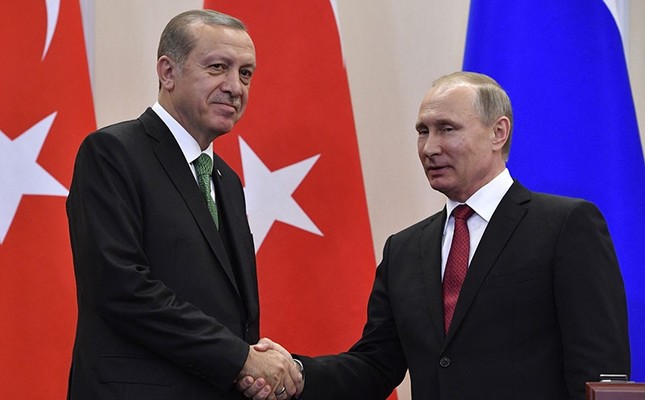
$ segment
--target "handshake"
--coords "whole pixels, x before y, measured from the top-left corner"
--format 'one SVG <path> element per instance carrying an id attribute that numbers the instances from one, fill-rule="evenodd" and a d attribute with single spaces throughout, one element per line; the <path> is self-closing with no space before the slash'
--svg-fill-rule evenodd
<path id="1" fill-rule="evenodd" d="M 247 397 L 256 400 L 285 400 L 300 396 L 304 388 L 304 380 L 302 366 L 299 362 L 294 360 L 289 352 L 281 346 L 267 338 L 263 338 L 257 344 L 250 346 L 248 357 L 241 371 L 235 384 L 237 389 Z"/>

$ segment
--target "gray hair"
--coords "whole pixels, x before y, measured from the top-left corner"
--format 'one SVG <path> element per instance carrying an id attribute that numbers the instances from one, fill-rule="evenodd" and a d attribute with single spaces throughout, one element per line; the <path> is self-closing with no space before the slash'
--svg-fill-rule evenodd
<path id="1" fill-rule="evenodd" d="M 502 150 L 505 160 L 509 157 L 513 124 L 513 114 L 510 99 L 505 91 L 498 82 L 486 75 L 478 73 L 461 71 L 446 75 L 441 77 L 432 83 L 432 87 L 454 86 L 463 83 L 474 86 L 476 95 L 474 101 L 474 107 L 477 112 L 482 123 L 490 127 L 498 118 L 503 116 L 509 118 L 510 124 L 509 137 Z"/>
<path id="2" fill-rule="evenodd" d="M 238 19 L 229 15 L 212 10 L 203 10 L 192 10 L 181 13 L 171 19 L 162 32 L 157 53 L 157 59 L 165 55 L 172 59 L 181 68 L 188 55 L 195 45 L 195 40 L 188 27 L 196 23 L 201 23 L 211 26 L 222 26 L 240 30 L 247 31 L 246 25 Z"/>

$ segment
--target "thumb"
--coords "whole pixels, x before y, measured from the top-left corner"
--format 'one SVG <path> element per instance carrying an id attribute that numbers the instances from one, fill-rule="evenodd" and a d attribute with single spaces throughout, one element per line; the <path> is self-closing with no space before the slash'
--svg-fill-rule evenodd
<path id="1" fill-rule="evenodd" d="M 264 352 L 273 348 L 274 342 L 272 341 L 268 338 L 262 338 L 257 344 L 253 345 L 253 348 L 257 351 Z"/>

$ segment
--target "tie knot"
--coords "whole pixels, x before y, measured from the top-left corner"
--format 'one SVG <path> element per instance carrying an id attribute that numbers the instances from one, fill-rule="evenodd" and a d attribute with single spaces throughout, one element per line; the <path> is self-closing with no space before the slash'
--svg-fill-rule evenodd
<path id="1" fill-rule="evenodd" d="M 463 204 L 458 206 L 453 210 L 452 214 L 455 219 L 460 219 L 467 220 L 474 214 L 474 210 L 467 205 Z"/>
<path id="2" fill-rule="evenodd" d="M 198 176 L 208 175 L 210 177 L 212 173 L 212 161 L 209 155 L 202 153 L 194 162 L 196 170 Z"/>

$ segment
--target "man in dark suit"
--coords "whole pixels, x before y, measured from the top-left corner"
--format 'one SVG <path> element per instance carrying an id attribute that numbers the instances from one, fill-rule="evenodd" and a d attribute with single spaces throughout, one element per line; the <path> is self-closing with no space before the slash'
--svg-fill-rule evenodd
<path id="1" fill-rule="evenodd" d="M 585 399 L 585 382 L 598 380 L 601 373 L 630 374 L 630 359 L 624 286 L 606 223 L 598 209 L 587 201 L 532 192 L 513 180 L 506 166 L 510 148 L 512 113 L 509 97 L 495 81 L 485 75 L 461 72 L 437 79 L 421 104 L 417 125 L 419 157 L 431 186 L 449 197 L 444 210 L 388 238 L 369 301 L 367 322 L 361 339 L 345 354 L 313 358 L 301 357 L 305 379 L 304 399 L 384 399 L 401 381 L 409 368 L 412 394 L 414 400 L 506 400 Z M 455 284 L 452 240 L 462 242 L 466 230 L 464 277 Z M 260 384 L 249 386 L 250 379 L 241 381 L 238 387 L 249 397 L 264 398 L 258 391 Z M 457 224 L 452 212 L 464 204 L 472 210 Z M 261 348 L 285 349 L 265 339 Z"/>
<path id="2" fill-rule="evenodd" d="M 67 205 L 78 296 L 78 322 L 67 397 L 80 400 L 121 399 L 243 399 L 233 386 L 239 375 L 249 375 L 266 384 L 263 394 L 275 400 L 294 395 L 299 373 L 292 361 L 277 352 L 260 353 L 249 346 L 259 339 L 259 312 L 254 247 L 246 215 L 244 195 L 239 177 L 213 151 L 212 140 L 230 131 L 245 111 L 251 79 L 256 63 L 254 45 L 242 21 L 214 11 L 200 10 L 184 12 L 170 21 L 161 36 L 156 67 L 160 86 L 158 102 L 135 120 L 112 125 L 89 135 L 79 150 Z"/>

